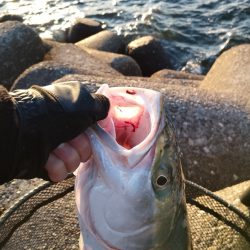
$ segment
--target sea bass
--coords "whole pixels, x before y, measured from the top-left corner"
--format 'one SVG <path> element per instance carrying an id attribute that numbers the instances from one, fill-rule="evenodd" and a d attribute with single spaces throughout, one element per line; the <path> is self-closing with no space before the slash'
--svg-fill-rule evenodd
<path id="1" fill-rule="evenodd" d="M 93 151 L 92 157 L 86 163 L 82 163 L 77 170 L 75 190 L 77 207 L 82 240 L 85 244 L 80 243 L 80 248 L 87 250 L 172 250 L 191 249 L 191 240 L 187 214 L 182 170 L 179 154 L 172 127 L 164 112 L 164 99 L 161 93 L 152 90 L 139 88 L 119 87 L 110 88 L 105 84 L 96 92 L 103 94 L 109 98 L 111 106 L 107 119 L 101 121 L 95 126 L 88 129 L 86 133 L 90 141 Z"/>

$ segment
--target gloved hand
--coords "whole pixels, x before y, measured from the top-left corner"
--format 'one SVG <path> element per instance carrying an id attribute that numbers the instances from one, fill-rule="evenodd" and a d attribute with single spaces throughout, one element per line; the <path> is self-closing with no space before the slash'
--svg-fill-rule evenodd
<path id="1" fill-rule="evenodd" d="M 14 161 L 12 169 L 12 177 L 24 178 L 41 177 L 48 180 L 47 172 L 44 167 L 50 153 L 53 150 L 61 143 L 71 140 L 97 121 L 103 119 L 107 116 L 109 108 L 109 101 L 105 96 L 96 94 L 90 94 L 88 90 L 79 82 L 67 82 L 49 85 L 44 87 L 34 86 L 27 90 L 16 90 L 10 94 L 14 100 L 17 112 L 18 127 L 19 131 L 18 140 L 15 151 Z M 18 176 L 14 175 L 19 172 Z"/>

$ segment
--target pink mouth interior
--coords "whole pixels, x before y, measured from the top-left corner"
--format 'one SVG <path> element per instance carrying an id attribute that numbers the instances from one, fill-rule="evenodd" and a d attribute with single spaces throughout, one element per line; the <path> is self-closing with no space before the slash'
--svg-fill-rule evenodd
<path id="1" fill-rule="evenodd" d="M 130 149 L 137 145 L 144 140 L 149 133 L 151 127 L 149 114 L 142 105 L 139 104 L 134 101 L 133 102 L 128 100 L 124 97 L 120 96 L 113 96 L 112 94 L 109 98 L 111 105 L 109 113 L 107 118 L 99 122 L 99 124 L 104 130 L 112 135 L 116 139 L 117 143 L 127 149 Z M 132 95 L 136 95 L 135 91 L 131 90 L 127 90 L 125 94 Z"/>

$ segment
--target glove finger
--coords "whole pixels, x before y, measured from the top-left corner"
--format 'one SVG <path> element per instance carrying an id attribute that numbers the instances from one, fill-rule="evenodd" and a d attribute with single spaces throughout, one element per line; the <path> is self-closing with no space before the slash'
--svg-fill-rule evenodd
<path id="1" fill-rule="evenodd" d="M 101 94 L 91 94 L 95 101 L 94 110 L 93 110 L 95 117 L 95 119 L 96 121 L 104 119 L 108 115 L 109 107 L 110 109 L 110 104 L 109 99 L 105 96 Z"/>

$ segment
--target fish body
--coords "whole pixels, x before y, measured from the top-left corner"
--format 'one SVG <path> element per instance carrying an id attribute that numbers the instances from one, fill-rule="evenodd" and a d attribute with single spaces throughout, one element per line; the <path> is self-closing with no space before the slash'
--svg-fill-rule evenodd
<path id="1" fill-rule="evenodd" d="M 84 245 L 80 243 L 80 248 L 87 250 L 172 250 L 191 249 L 191 242 L 187 214 L 183 178 L 180 159 L 173 131 L 164 111 L 164 101 L 162 95 L 158 92 L 147 89 L 119 87 L 113 88 L 103 85 L 97 92 L 105 95 L 110 99 L 111 105 L 108 117 L 97 125 L 86 130 L 93 150 L 93 156 L 85 163 L 80 165 L 77 172 L 75 191 L 81 235 Z"/>

